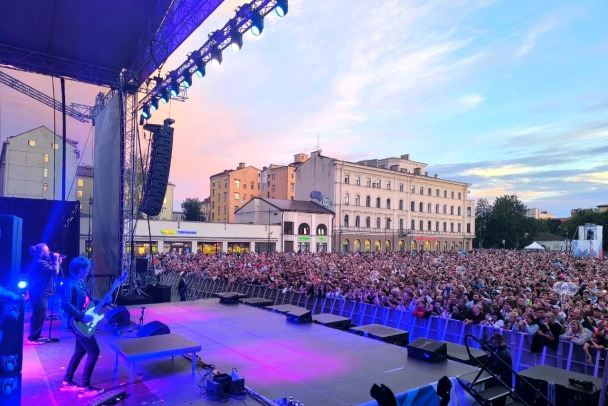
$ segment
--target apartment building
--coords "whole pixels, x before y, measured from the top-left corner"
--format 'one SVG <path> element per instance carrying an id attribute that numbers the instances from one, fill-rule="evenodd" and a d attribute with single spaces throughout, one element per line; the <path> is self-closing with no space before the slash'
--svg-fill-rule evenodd
<path id="1" fill-rule="evenodd" d="M 295 176 L 295 170 L 308 159 L 308 155 L 302 153 L 294 154 L 294 161 L 288 165 L 278 165 L 272 164 L 268 167 L 264 167 L 261 174 L 262 186 L 262 192 L 261 196 L 274 199 L 295 200 L 295 194 L 296 185 Z"/>
<path id="2" fill-rule="evenodd" d="M 409 155 L 356 162 L 350 162 L 323 156 L 320 151 L 315 151 L 296 171 L 296 200 L 312 199 L 335 213 L 334 231 L 336 245 L 332 248 L 337 251 L 441 251 L 470 250 L 474 239 L 475 221 L 474 201 L 468 199 L 469 184 L 442 179 L 425 171 L 427 164 L 411 160 Z"/>
<path id="3" fill-rule="evenodd" d="M 261 193 L 261 171 L 253 166 L 246 166 L 245 163 L 240 163 L 236 169 L 226 170 L 220 173 L 215 174 L 210 177 L 210 201 L 211 205 L 209 221 L 230 223 L 234 222 L 234 212 L 254 197 L 259 197 Z"/>

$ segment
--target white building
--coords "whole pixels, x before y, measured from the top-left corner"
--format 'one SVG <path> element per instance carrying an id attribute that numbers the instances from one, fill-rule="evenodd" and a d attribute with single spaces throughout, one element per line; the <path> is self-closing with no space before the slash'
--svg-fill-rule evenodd
<path id="1" fill-rule="evenodd" d="M 296 200 L 314 199 L 336 214 L 333 233 L 336 237 L 333 249 L 337 251 L 397 251 L 422 250 L 443 251 L 471 249 L 475 231 L 474 201 L 468 199 L 468 184 L 430 176 L 424 171 L 426 164 L 410 160 L 408 155 L 395 158 L 375 159 L 353 163 L 323 156 L 316 150 L 296 171 Z"/>
<path id="2" fill-rule="evenodd" d="M 256 224 L 268 226 L 268 242 L 258 242 L 255 246 L 255 252 L 277 251 L 288 252 L 298 251 L 303 252 L 328 252 L 332 250 L 334 212 L 314 202 L 284 199 L 275 199 L 255 197 L 235 212 L 235 223 Z M 278 224 L 280 235 L 275 236 L 272 226 Z"/>
<path id="3" fill-rule="evenodd" d="M 43 126 L 24 133 L 9 137 L 3 144 L 0 159 L 0 196 L 10 197 L 57 200 L 62 200 L 62 166 L 63 156 L 62 137 L 55 134 L 47 128 Z M 67 140 L 65 173 L 66 173 L 65 200 L 78 200 L 74 183 L 80 152 L 77 148 L 77 141 Z"/>

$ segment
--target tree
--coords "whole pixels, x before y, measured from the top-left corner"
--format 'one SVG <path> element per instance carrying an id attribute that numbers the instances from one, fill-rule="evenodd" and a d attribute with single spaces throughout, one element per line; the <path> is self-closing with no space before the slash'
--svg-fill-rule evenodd
<path id="1" fill-rule="evenodd" d="M 482 198 L 477 201 L 475 212 L 476 219 L 475 226 L 475 235 L 476 235 L 473 245 L 482 248 L 487 245 L 485 244 L 486 236 L 486 222 L 492 211 L 492 207 L 489 203 L 487 199 Z"/>
<path id="2" fill-rule="evenodd" d="M 514 195 L 509 196 L 505 195 L 496 199 L 489 213 L 485 212 L 484 217 L 480 216 L 480 210 L 476 211 L 477 218 L 476 222 L 479 222 L 483 232 L 483 247 L 522 248 L 532 242 L 534 237 L 536 228 L 534 219 L 530 218 L 526 216 L 526 206 Z"/>
<path id="3" fill-rule="evenodd" d="M 183 211 L 184 219 L 187 221 L 203 221 L 207 220 L 203 217 L 201 206 L 202 202 L 200 202 L 198 198 L 186 198 L 186 200 L 180 204 Z"/>

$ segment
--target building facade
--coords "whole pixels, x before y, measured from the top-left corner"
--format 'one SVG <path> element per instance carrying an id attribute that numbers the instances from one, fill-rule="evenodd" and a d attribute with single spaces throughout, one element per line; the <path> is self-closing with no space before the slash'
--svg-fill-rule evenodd
<path id="1" fill-rule="evenodd" d="M 63 187 L 62 182 L 62 168 L 63 156 L 62 137 L 55 134 L 47 128 L 42 126 L 21 134 L 10 137 L 3 143 L 0 159 L 0 195 L 4 197 L 12 197 L 57 200 L 62 200 Z M 76 176 L 77 166 L 80 155 L 76 141 L 67 140 L 65 175 L 66 173 L 65 200 L 77 200 L 76 193 L 77 188 L 72 184 Z"/>
<path id="2" fill-rule="evenodd" d="M 261 171 L 253 166 L 246 166 L 244 162 L 239 164 L 236 170 L 226 170 L 210 177 L 210 195 L 211 207 L 210 216 L 208 221 L 213 222 L 231 223 L 234 222 L 234 212 L 254 197 L 259 197 L 261 193 Z"/>
<path id="3" fill-rule="evenodd" d="M 528 208 L 526 212 L 526 216 L 531 218 L 538 219 L 554 219 L 557 217 L 547 211 L 541 211 L 540 209 L 536 208 Z"/>
<path id="4" fill-rule="evenodd" d="M 253 198 L 235 213 L 235 223 L 266 225 L 268 229 L 268 239 L 266 243 L 262 242 L 256 243 L 255 248 L 256 252 L 270 252 L 274 251 L 285 252 L 330 252 L 333 244 L 333 230 L 334 212 L 314 202 L 285 199 Z M 273 228 L 276 225 L 280 225 L 280 234 L 275 241 Z"/>
<path id="5" fill-rule="evenodd" d="M 468 184 L 442 179 L 436 175 L 430 176 L 424 171 L 426 164 L 410 160 L 409 155 L 380 159 L 369 160 L 353 163 L 323 156 L 316 150 L 308 160 L 296 169 L 296 200 L 312 198 L 335 213 L 334 234 L 336 243 L 332 249 L 336 251 L 448 251 L 472 249 L 475 226 L 475 202 L 468 199 Z"/>
<path id="6" fill-rule="evenodd" d="M 294 155 L 294 161 L 288 165 L 276 165 L 272 164 L 268 167 L 264 167 L 261 174 L 262 184 L 262 192 L 261 196 L 268 198 L 277 199 L 294 200 L 296 185 L 295 170 L 308 159 L 308 155 L 301 153 Z"/>

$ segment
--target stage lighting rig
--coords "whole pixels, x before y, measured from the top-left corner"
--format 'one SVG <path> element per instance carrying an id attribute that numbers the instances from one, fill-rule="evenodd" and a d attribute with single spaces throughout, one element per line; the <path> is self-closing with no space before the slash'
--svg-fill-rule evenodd
<path id="1" fill-rule="evenodd" d="M 145 119 L 149 119 L 151 116 L 150 109 L 150 105 L 148 104 L 144 104 L 142 110 L 142 117 Z"/>
<path id="2" fill-rule="evenodd" d="M 158 101 L 158 97 L 153 97 L 150 102 L 150 110 L 153 111 L 157 111 L 159 106 Z"/>
<path id="3" fill-rule="evenodd" d="M 209 38 L 201 48 L 189 54 L 187 60 L 180 66 L 168 74 L 162 82 L 158 77 L 153 78 L 157 84 L 139 102 L 142 109 L 146 104 L 153 108 L 153 100 L 159 98 L 163 104 L 167 104 L 171 97 L 176 97 L 180 92 L 180 86 L 187 90 L 192 84 L 191 76 L 194 74 L 199 77 L 204 77 L 206 72 L 205 66 L 210 62 L 222 63 L 222 51 L 229 46 L 239 49 L 243 46 L 243 36 L 247 31 L 251 31 L 253 35 L 260 35 L 264 27 L 264 17 L 274 10 L 280 16 L 284 16 L 288 9 L 288 0 L 254 0 L 236 9 L 236 15 L 225 24 L 222 28 L 211 33 Z"/>

